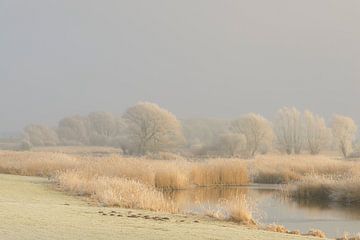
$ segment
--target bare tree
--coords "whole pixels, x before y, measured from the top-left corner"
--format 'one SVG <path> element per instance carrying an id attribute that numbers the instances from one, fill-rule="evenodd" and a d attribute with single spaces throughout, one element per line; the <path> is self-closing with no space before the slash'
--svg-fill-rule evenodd
<path id="1" fill-rule="evenodd" d="M 198 155 L 202 155 L 217 154 L 215 153 L 222 150 L 218 149 L 219 140 L 220 142 L 222 140 L 218 139 L 226 136 L 229 128 L 229 120 L 217 119 L 201 118 L 203 119 L 182 119 L 181 122 L 187 146 L 193 154 Z"/>
<path id="2" fill-rule="evenodd" d="M 273 138 L 273 133 L 272 128 L 268 120 L 257 114 L 251 113 L 239 119 L 235 120 L 231 123 L 230 130 L 234 133 L 242 134 L 245 138 L 246 142 L 246 151 L 248 156 L 253 157 L 259 150 L 263 145 L 271 145 Z"/>
<path id="3" fill-rule="evenodd" d="M 141 102 L 127 110 L 123 117 L 127 122 L 127 126 L 129 137 L 137 153 L 144 154 L 147 152 L 156 152 L 165 149 L 169 149 L 176 146 L 184 141 L 181 126 L 179 122 L 173 114 L 155 104 L 146 102 Z"/>
<path id="4" fill-rule="evenodd" d="M 320 152 L 326 145 L 329 141 L 330 134 L 330 130 L 327 127 L 325 121 L 321 116 L 315 115 L 311 112 L 310 111 L 306 111 L 305 110 L 304 115 L 305 140 L 308 148 L 311 154 L 316 155 L 314 154 L 319 154 Z"/>
<path id="5" fill-rule="evenodd" d="M 79 116 L 75 116 L 71 117 L 67 117 L 63 119 L 59 122 L 57 131 L 60 139 L 63 144 L 68 145 L 78 145 L 82 144 L 87 145 L 89 142 L 88 127 L 88 123 L 86 118 Z"/>
<path id="6" fill-rule="evenodd" d="M 24 128 L 25 138 L 25 140 L 29 142 L 31 145 L 36 146 L 53 146 L 58 144 L 58 137 L 56 131 L 48 127 L 40 125 L 36 125 L 32 124 Z"/>
<path id="7" fill-rule="evenodd" d="M 280 149 L 284 151 L 288 154 L 294 153 L 299 154 L 302 150 L 304 139 L 302 117 L 301 119 L 301 114 L 296 108 L 292 107 L 293 108 L 284 107 L 278 111 L 277 116 L 275 122 L 275 131 L 277 139 Z"/>
<path id="8" fill-rule="evenodd" d="M 245 150 L 246 143 L 246 139 L 244 135 L 242 134 L 232 133 L 228 133 L 221 136 L 220 136 L 218 144 L 221 154 L 224 154 L 231 157 L 236 155 L 237 154 L 243 154 L 246 149 Z"/>
<path id="9" fill-rule="evenodd" d="M 347 157 L 350 152 L 352 151 L 352 143 L 355 137 L 357 130 L 357 126 L 355 123 L 352 118 L 344 116 L 336 115 L 333 117 L 332 126 L 332 132 L 335 140 L 340 150 L 344 157 Z"/>
<path id="10" fill-rule="evenodd" d="M 95 145 L 112 145 L 116 138 L 120 135 L 124 128 L 124 120 L 118 117 L 116 117 L 110 113 L 102 112 L 95 112 L 89 114 L 87 118 L 88 122 L 88 132 L 90 140 L 90 144 Z"/>

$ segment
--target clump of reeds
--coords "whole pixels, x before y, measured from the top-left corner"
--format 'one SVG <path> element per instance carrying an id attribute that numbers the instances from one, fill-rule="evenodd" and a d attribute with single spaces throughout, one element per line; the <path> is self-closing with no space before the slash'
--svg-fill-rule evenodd
<path id="1" fill-rule="evenodd" d="M 268 231 L 282 233 L 288 233 L 289 231 L 285 226 L 276 224 L 271 224 L 265 227 L 267 228 L 264 228 Z"/>
<path id="2" fill-rule="evenodd" d="M 288 234 L 298 235 L 302 235 L 301 234 L 300 230 L 292 230 L 287 232 L 289 233 Z"/>
<path id="3" fill-rule="evenodd" d="M 294 156 L 272 155 L 267 155 L 265 156 L 259 156 L 255 161 L 250 164 L 251 174 L 254 182 L 259 183 L 273 183 L 273 184 L 294 182 L 300 180 L 305 176 L 309 174 L 318 175 L 329 175 L 336 176 L 347 175 L 352 172 L 352 169 L 360 164 L 342 160 L 331 159 L 330 157 L 322 156 L 312 156 L 304 155 Z"/>
<path id="4" fill-rule="evenodd" d="M 150 186 L 154 186 L 154 179 L 155 175 L 153 167 L 154 163 L 148 160 L 140 158 L 127 158 L 119 156 L 113 155 L 103 157 L 85 157 L 79 158 L 80 164 L 78 169 L 89 174 L 94 175 L 110 177 L 115 177 L 126 178 L 141 182 Z"/>
<path id="5" fill-rule="evenodd" d="M 246 225 L 257 225 L 252 215 L 253 209 L 249 202 L 244 195 L 240 194 L 230 199 L 221 199 L 215 204 L 202 204 L 198 207 L 201 209 L 199 213 L 213 218 L 225 221 L 230 221 Z"/>
<path id="6" fill-rule="evenodd" d="M 305 235 L 321 238 L 326 238 L 326 234 L 322 231 L 318 229 L 312 229 Z"/>
<path id="7" fill-rule="evenodd" d="M 301 235 L 301 234 L 300 230 L 288 230 L 285 226 L 277 224 L 270 224 L 265 227 L 265 230 L 273 232 L 284 233 L 295 235 Z"/>
<path id="8" fill-rule="evenodd" d="M 85 195 L 90 197 L 105 206 L 113 206 L 137 209 L 144 209 L 158 211 L 177 212 L 178 210 L 175 206 L 175 204 L 164 197 L 162 193 L 154 188 L 137 181 L 124 178 L 114 177 L 108 177 L 92 175 L 88 175 L 79 171 L 72 170 L 59 173 L 56 178 L 56 180 L 62 190 L 78 195 Z"/>
<path id="9" fill-rule="evenodd" d="M 302 180 L 287 188 L 286 190 L 288 195 L 297 199 L 302 200 L 312 200 L 330 202 L 337 202 L 346 205 L 356 205 L 360 204 L 360 176 L 355 175 L 338 178 L 323 176 L 310 175 L 306 177 Z"/>
<path id="10" fill-rule="evenodd" d="M 15 174 L 19 175 L 34 176 L 52 176 L 55 172 L 68 169 L 73 169 L 79 166 L 79 163 L 77 159 L 68 155 L 59 153 L 37 152 L 24 152 L 4 151 L 0 151 L 0 173 Z"/>
<path id="11" fill-rule="evenodd" d="M 356 234 L 358 235 L 352 236 L 347 233 L 345 233 L 342 237 L 338 238 L 335 239 L 338 240 L 360 240 L 360 233 Z"/>
<path id="12" fill-rule="evenodd" d="M 192 183 L 198 186 L 208 186 L 221 185 L 225 186 L 238 185 L 245 185 L 249 183 L 249 179 L 246 164 L 242 160 L 226 159 L 215 159 L 204 162 L 198 163 L 193 164 L 191 173 L 191 177 Z"/>
<path id="13" fill-rule="evenodd" d="M 175 167 L 169 167 L 171 168 L 166 168 L 157 170 L 155 173 L 155 187 L 161 189 L 168 190 L 185 189 L 189 187 L 189 179 L 188 174 Z"/>
<path id="14" fill-rule="evenodd" d="M 229 220 L 235 222 L 237 222 L 248 225 L 256 225 L 256 223 L 254 220 L 252 215 L 252 211 L 251 207 L 249 203 L 245 197 L 245 195 L 238 195 L 237 197 L 225 202 L 225 206 L 228 211 L 229 215 Z"/>

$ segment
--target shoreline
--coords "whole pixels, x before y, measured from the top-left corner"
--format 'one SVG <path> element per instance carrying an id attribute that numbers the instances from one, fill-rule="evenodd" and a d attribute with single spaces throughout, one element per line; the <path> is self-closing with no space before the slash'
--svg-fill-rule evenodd
<path id="1" fill-rule="evenodd" d="M 7 221 L 0 221 L 0 233 L 4 240 L 31 239 L 114 239 L 124 238 L 129 239 L 267 239 L 271 240 L 300 239 L 315 239 L 317 238 L 264 231 L 233 223 L 220 221 L 198 216 L 194 216 L 129 209 L 109 207 L 101 207 L 95 206 L 78 198 L 50 189 L 47 178 L 21 176 L 0 174 L 0 218 Z"/>

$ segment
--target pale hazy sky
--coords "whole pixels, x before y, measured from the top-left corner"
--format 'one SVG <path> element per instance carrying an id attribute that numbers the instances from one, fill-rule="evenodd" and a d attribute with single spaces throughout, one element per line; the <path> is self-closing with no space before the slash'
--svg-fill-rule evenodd
<path id="1" fill-rule="evenodd" d="M 286 105 L 309 109 L 329 117 L 334 113 L 350 115 L 360 124 L 360 0 L 250 0 L 246 1 L 214 0 L 125 0 L 32 0 L 0 0 L 0 131 L 19 130 L 29 122 L 53 125 L 63 116 L 102 110 L 120 114 L 128 107 L 141 100 L 156 102 L 182 118 L 195 117 L 211 117 L 228 118 L 238 116 L 251 111 L 260 113 L 271 119 L 278 108 Z"/>

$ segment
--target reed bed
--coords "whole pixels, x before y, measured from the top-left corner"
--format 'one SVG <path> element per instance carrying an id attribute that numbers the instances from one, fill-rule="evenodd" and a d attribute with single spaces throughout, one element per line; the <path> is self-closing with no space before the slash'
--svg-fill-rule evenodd
<path id="1" fill-rule="evenodd" d="M 350 235 L 347 233 L 345 233 L 342 237 L 338 238 L 335 239 L 338 240 L 360 240 L 360 233 L 358 233 L 358 234 L 354 236 Z"/>
<path id="2" fill-rule="evenodd" d="M 59 153 L 37 152 L 26 152 L 4 151 L 0 151 L 0 173 L 12 174 L 30 176 L 44 176 L 48 177 L 54 175 L 56 172 L 79 167 L 79 162 L 75 159 L 65 154 Z"/>
<path id="3" fill-rule="evenodd" d="M 289 196 L 299 200 L 312 201 L 333 202 L 337 202 L 346 205 L 360 205 L 360 175 L 351 175 L 343 177 L 334 177 L 324 176 L 312 175 L 304 178 L 300 181 L 290 186 L 285 190 Z"/>
<path id="4" fill-rule="evenodd" d="M 252 181 L 262 183 L 292 183 L 286 193 L 295 198 L 307 200 L 315 200 L 334 201 L 349 205 L 360 203 L 360 163 L 338 160 L 323 156 L 260 156 L 253 160 L 231 159 L 208 159 L 200 161 L 191 161 L 175 156 L 173 160 L 171 155 L 161 156 L 162 160 L 145 157 L 124 157 L 117 155 L 94 156 L 84 155 L 70 155 L 54 152 L 28 152 L 0 151 L 0 173 L 34 176 L 43 176 L 52 177 L 62 191 L 69 192 L 73 194 L 87 196 L 106 206 L 117 206 L 129 208 L 138 208 L 159 211 L 176 212 L 180 211 L 179 205 L 169 200 L 163 190 L 171 190 L 210 186 L 222 186 L 245 185 Z M 228 214 L 225 220 L 229 220 L 249 224 L 253 224 L 248 202 L 235 196 L 222 201 L 222 209 L 227 209 Z M 207 214 L 222 219 L 221 213 L 214 212 Z"/>
<path id="5" fill-rule="evenodd" d="M 62 153 L 46 152 L 20 152 L 2 151 L 0 154 L 0 172 L 14 174 L 40 176 L 51 176 L 60 171 L 75 169 L 90 176 L 92 175 L 125 178 L 141 182 L 150 186 L 166 189 L 184 189 L 194 185 L 199 186 L 230 185 L 243 185 L 249 183 L 246 165 L 243 160 L 231 159 L 214 159 L 199 163 L 182 160 L 158 160 L 148 159 L 147 157 L 139 158 L 122 157 L 118 155 L 112 155 L 99 157 L 89 156 L 70 156 Z"/>
<path id="6" fill-rule="evenodd" d="M 56 177 L 56 181 L 61 189 L 61 190 L 75 194 L 88 196 L 104 206 L 111 206 L 138 209 L 142 209 L 175 213 L 179 211 L 175 204 L 164 197 L 163 193 L 154 188 L 142 183 L 141 182 L 129 179 L 116 177 L 109 177 L 89 175 L 77 170 L 71 170 L 69 171 L 61 172 Z"/>
<path id="7" fill-rule="evenodd" d="M 299 155 L 295 156 L 273 155 L 268 155 L 264 156 L 259 156 L 255 161 L 251 162 L 249 168 L 251 171 L 252 181 L 256 183 L 267 183 L 276 184 L 293 182 L 301 180 L 305 175 L 317 175 L 342 176 L 352 174 L 353 169 L 360 167 L 359 163 L 349 161 L 333 159 L 326 156 L 321 156 Z"/>
<path id="8" fill-rule="evenodd" d="M 166 197 L 164 190 L 183 189 L 198 185 L 203 186 L 248 184 L 247 166 L 240 160 L 233 160 L 219 159 L 206 161 L 201 163 L 189 162 L 183 159 L 167 160 L 154 160 L 147 157 L 139 158 L 132 158 L 110 155 L 100 157 L 67 155 L 62 153 L 50 152 L 21 152 L 1 151 L 0 156 L 0 173 L 52 177 L 60 190 L 77 195 L 86 196 L 105 206 L 116 206 L 120 207 L 144 209 L 156 211 L 177 212 L 181 211 L 178 205 Z M 251 213 L 244 200 L 228 200 L 224 206 L 230 214 L 226 220 L 230 220 L 247 224 L 251 223 Z"/>
<path id="9" fill-rule="evenodd" d="M 191 175 L 191 179 L 192 183 L 198 186 L 209 186 L 220 185 L 224 186 L 241 185 L 245 185 L 249 184 L 248 170 L 246 164 L 244 160 L 234 159 L 212 159 L 207 161 L 199 163 L 194 163 L 192 168 Z"/>

